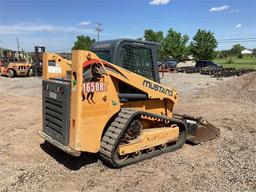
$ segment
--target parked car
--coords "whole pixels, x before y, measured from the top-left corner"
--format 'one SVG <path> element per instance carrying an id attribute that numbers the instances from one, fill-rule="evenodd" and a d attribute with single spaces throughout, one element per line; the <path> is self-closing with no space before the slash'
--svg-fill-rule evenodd
<path id="1" fill-rule="evenodd" d="M 171 59 L 167 60 L 164 64 L 166 68 L 176 68 L 177 64 L 177 61 L 174 59 Z"/>
<path id="2" fill-rule="evenodd" d="M 200 60 L 196 62 L 195 67 L 199 68 L 206 67 L 221 67 L 221 66 L 211 61 L 207 60 Z"/>
<path id="3" fill-rule="evenodd" d="M 161 61 L 157 61 L 158 67 L 162 67 L 162 62 Z"/>

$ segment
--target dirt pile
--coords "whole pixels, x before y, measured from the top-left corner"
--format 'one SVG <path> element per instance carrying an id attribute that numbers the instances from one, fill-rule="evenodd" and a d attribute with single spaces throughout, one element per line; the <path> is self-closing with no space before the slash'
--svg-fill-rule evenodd
<path id="1" fill-rule="evenodd" d="M 227 100 L 234 99 L 241 102 L 252 103 L 256 103 L 256 72 L 254 72 L 239 77 L 235 77 L 216 86 L 214 86 L 204 90 L 201 97 L 214 97 L 224 101 Z"/>

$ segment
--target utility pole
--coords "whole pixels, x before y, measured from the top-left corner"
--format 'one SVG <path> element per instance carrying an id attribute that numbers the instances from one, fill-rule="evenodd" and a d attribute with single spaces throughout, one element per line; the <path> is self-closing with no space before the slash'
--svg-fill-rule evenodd
<path id="1" fill-rule="evenodd" d="M 100 23 L 96 23 L 97 39 L 98 42 L 99 40 L 99 33 L 102 32 L 102 27 L 101 29 L 102 24 Z"/>
<path id="2" fill-rule="evenodd" d="M 18 52 L 20 50 L 20 46 L 18 36 L 17 37 L 17 44 Z"/>

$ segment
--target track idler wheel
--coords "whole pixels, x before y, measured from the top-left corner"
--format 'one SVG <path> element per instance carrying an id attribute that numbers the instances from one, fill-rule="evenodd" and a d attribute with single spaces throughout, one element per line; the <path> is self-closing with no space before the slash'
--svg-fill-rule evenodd
<path id="1" fill-rule="evenodd" d="M 129 154 L 124 155 L 120 155 L 118 152 L 118 146 L 117 149 L 115 152 L 114 157 L 115 161 L 120 162 L 118 163 L 124 162 L 129 158 Z M 121 140 L 120 145 L 124 144 L 128 144 L 127 143 L 126 141 L 122 141 Z"/>
<path id="2" fill-rule="evenodd" d="M 167 148 L 167 144 L 163 144 L 159 146 L 160 151 L 161 150 L 165 150 Z"/>
<path id="3" fill-rule="evenodd" d="M 153 147 L 146 149 L 146 153 L 149 154 L 153 153 L 155 150 L 155 148 Z"/>
<path id="4" fill-rule="evenodd" d="M 141 151 L 136 151 L 138 152 L 134 152 L 132 155 L 133 158 L 136 158 L 140 156 L 141 155 Z"/>

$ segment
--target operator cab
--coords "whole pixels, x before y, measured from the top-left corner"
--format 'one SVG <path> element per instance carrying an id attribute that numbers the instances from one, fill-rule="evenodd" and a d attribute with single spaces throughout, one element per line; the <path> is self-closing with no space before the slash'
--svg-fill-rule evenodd
<path id="1" fill-rule="evenodd" d="M 112 63 L 140 75 L 157 82 L 160 82 L 159 78 L 159 74 L 157 62 L 157 52 L 158 44 L 153 42 L 143 41 L 128 39 L 119 39 L 115 40 L 110 40 L 97 42 L 92 45 L 90 50 L 96 54 L 100 58 L 104 60 Z"/>

